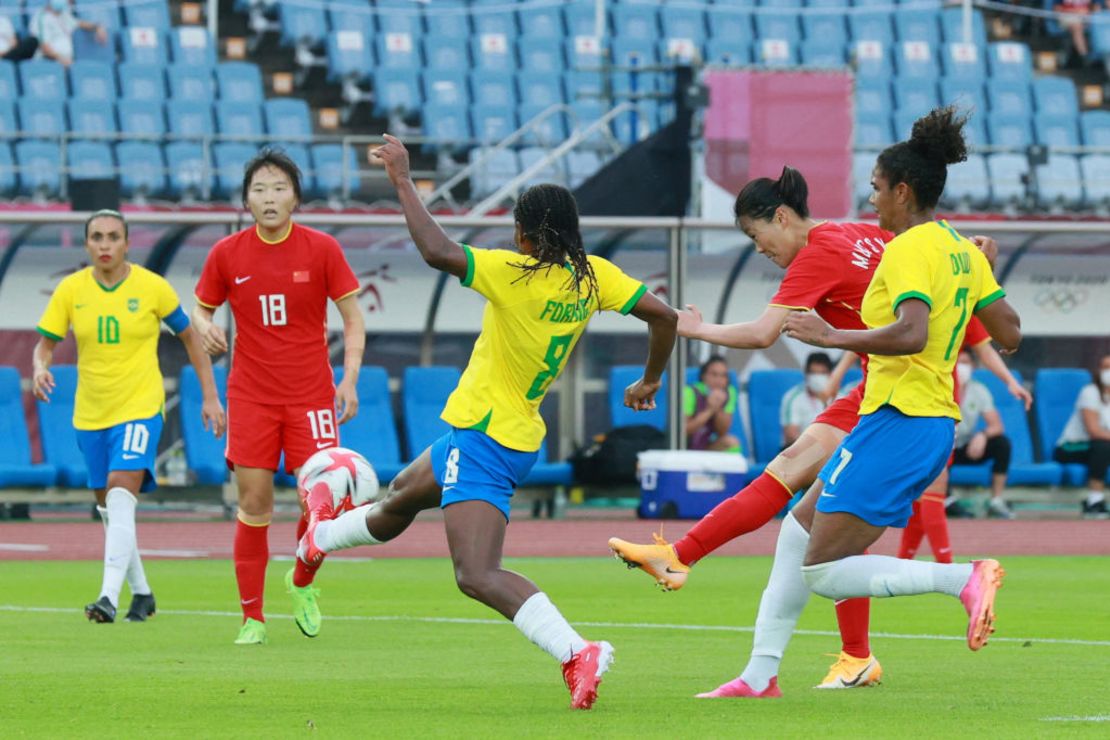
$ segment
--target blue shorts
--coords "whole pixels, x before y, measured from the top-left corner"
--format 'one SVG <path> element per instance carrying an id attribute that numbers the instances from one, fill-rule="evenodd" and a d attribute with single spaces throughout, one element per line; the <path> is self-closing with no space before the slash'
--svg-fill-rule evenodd
<path id="1" fill-rule="evenodd" d="M 76 430 L 78 444 L 85 458 L 88 471 L 88 486 L 93 489 L 106 488 L 109 471 L 147 470 L 140 492 L 147 492 L 156 488 L 154 468 L 157 451 L 164 420 L 161 412 L 149 418 L 127 422 L 101 430 Z"/>
<path id="2" fill-rule="evenodd" d="M 818 475 L 825 485 L 816 505 L 817 510 L 826 513 L 843 512 L 852 514 L 875 526 L 905 527 L 912 513 L 912 504 L 945 467 L 953 449 L 955 421 L 947 417 L 914 417 L 906 415 L 889 405 L 861 417 L 858 425 L 842 442 Z"/>
<path id="3" fill-rule="evenodd" d="M 435 479 L 442 489 L 441 508 L 457 502 L 477 500 L 486 501 L 500 510 L 508 520 L 510 509 L 510 500 L 519 481 L 527 475 L 537 460 L 538 452 L 523 452 L 504 447 L 483 432 L 455 428 L 432 444 L 430 452 Z"/>

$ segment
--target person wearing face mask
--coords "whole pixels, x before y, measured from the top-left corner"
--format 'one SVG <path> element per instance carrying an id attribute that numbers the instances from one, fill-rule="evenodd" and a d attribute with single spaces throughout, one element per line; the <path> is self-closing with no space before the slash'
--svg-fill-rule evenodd
<path id="1" fill-rule="evenodd" d="M 1056 444 L 1054 459 L 1062 463 L 1080 463 L 1088 466 L 1088 493 L 1081 507 L 1083 517 L 1101 519 L 1110 518 L 1104 492 L 1107 471 L 1110 466 L 1110 355 L 1104 355 L 1094 376 L 1094 382 L 1084 387 L 1077 398 L 1074 410 Z"/>
<path id="2" fill-rule="evenodd" d="M 107 30 L 103 25 L 81 20 L 73 15 L 68 0 L 48 0 L 44 7 L 40 8 L 32 17 L 29 26 L 30 33 L 38 40 L 37 58 L 53 59 L 67 68 L 74 62 L 73 32 L 79 29 L 93 32 L 98 43 L 104 44 L 108 41 Z"/>
<path id="3" fill-rule="evenodd" d="M 956 370 L 959 389 L 958 401 L 962 418 L 956 428 L 953 464 L 976 464 L 992 460 L 991 497 L 988 510 L 991 515 L 1006 519 L 1015 518 L 1002 496 L 1006 481 L 1011 455 L 1011 442 L 1005 434 L 1000 414 L 995 407 L 990 391 L 982 384 L 972 379 L 974 367 L 971 353 L 965 349 L 959 353 Z M 980 420 L 985 426 L 980 429 Z"/>
<path id="4" fill-rule="evenodd" d="M 727 362 L 720 355 L 713 355 L 701 366 L 698 383 L 684 387 L 684 412 L 686 420 L 687 448 L 693 450 L 703 450 L 741 452 L 739 440 L 729 432 L 735 415 L 738 398 L 737 390 L 729 382 Z"/>
<path id="5" fill-rule="evenodd" d="M 806 358 L 804 382 L 792 388 L 784 395 L 780 407 L 780 420 L 783 432 L 783 447 L 787 448 L 795 442 L 801 434 L 828 406 L 824 394 L 828 385 L 833 363 L 828 354 L 821 352 L 813 352 Z"/>

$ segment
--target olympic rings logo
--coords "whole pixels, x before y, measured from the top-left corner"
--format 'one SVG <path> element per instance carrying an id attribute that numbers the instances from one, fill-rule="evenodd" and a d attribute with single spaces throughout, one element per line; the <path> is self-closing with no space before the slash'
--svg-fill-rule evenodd
<path id="1" fill-rule="evenodd" d="M 1047 311 L 1057 311 L 1065 314 L 1070 313 L 1080 307 L 1087 301 L 1088 293 L 1086 289 L 1074 289 L 1066 287 L 1044 288 L 1034 296 L 1034 302 L 1041 309 Z"/>

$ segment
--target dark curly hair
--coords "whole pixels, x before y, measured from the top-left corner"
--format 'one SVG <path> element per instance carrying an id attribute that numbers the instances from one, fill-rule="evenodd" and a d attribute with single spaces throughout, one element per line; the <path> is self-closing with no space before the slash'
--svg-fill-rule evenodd
<path id="1" fill-rule="evenodd" d="M 785 205 L 794 210 L 801 218 L 809 217 L 808 199 L 808 186 L 802 174 L 797 170 L 785 165 L 779 178 L 775 180 L 768 178 L 758 178 L 747 183 L 737 196 L 734 205 L 734 215 L 737 225 L 742 217 L 770 221 L 778 207 Z"/>
<path id="2" fill-rule="evenodd" d="M 915 122 L 909 140 L 889 146 L 878 155 L 877 168 L 886 178 L 890 187 L 904 182 L 913 190 L 918 208 L 926 210 L 935 208 L 946 183 L 947 165 L 965 161 L 967 157 L 967 146 L 963 131 L 967 121 L 967 115 L 959 113 L 954 105 L 935 109 Z"/>
<path id="3" fill-rule="evenodd" d="M 521 225 L 522 235 L 530 240 L 534 246 L 530 261 L 513 265 L 525 271 L 519 279 L 529 279 L 538 271 L 549 271 L 553 268 L 562 268 L 568 261 L 572 268 L 566 284 L 567 288 L 574 291 L 587 302 L 598 290 L 596 277 L 588 261 L 580 231 L 577 203 L 572 193 L 564 187 L 553 184 L 539 184 L 526 189 L 517 201 L 513 211 L 514 220 Z"/>

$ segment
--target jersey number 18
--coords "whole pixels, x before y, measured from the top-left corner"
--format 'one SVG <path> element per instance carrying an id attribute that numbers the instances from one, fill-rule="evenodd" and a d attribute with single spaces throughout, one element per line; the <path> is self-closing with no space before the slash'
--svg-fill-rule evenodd
<path id="1" fill-rule="evenodd" d="M 287 325 L 286 300 L 284 294 L 275 294 L 265 295 L 259 295 L 259 300 L 261 304 L 262 316 L 262 324 L 265 326 L 282 326 Z"/>

